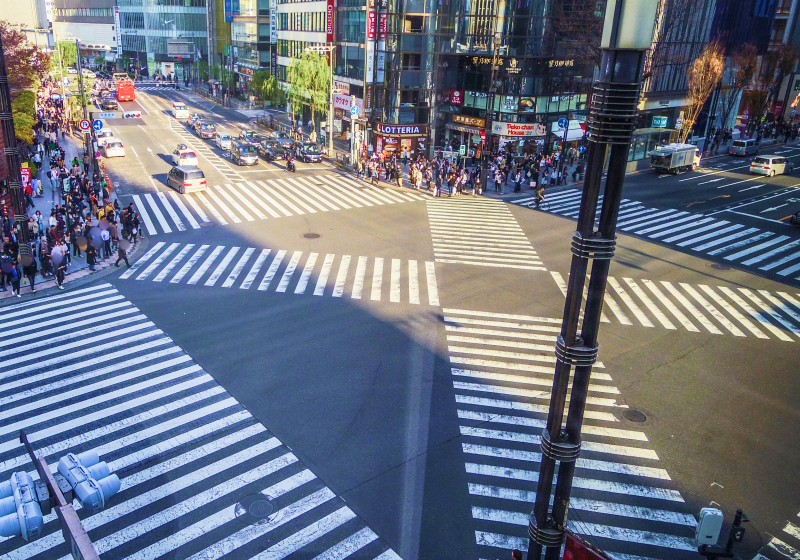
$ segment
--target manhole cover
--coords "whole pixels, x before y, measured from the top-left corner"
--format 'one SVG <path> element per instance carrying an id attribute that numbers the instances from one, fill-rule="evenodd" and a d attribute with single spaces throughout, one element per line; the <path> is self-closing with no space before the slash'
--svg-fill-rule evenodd
<path id="1" fill-rule="evenodd" d="M 719 270 L 729 270 L 732 268 L 723 264 L 715 263 L 710 266 L 713 268 Z"/>
<path id="2" fill-rule="evenodd" d="M 645 414 L 639 411 L 632 409 L 627 409 L 623 411 L 622 416 L 626 419 L 633 422 L 640 423 L 645 422 L 647 418 L 646 418 Z"/>
<path id="3" fill-rule="evenodd" d="M 320 234 L 316 233 L 307 233 L 302 235 L 304 236 L 302 237 L 309 239 L 314 239 L 319 238 L 322 236 Z"/>
<path id="4" fill-rule="evenodd" d="M 248 525 L 255 525 L 265 523 L 269 521 L 269 516 L 274 512 L 274 507 L 271 501 L 262 493 L 245 496 L 235 506 L 235 514 L 238 520 Z"/>

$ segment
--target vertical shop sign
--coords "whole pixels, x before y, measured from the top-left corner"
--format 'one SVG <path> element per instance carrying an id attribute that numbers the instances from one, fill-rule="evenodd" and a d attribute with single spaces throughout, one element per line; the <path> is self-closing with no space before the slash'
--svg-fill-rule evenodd
<path id="1" fill-rule="evenodd" d="M 334 28 L 335 6 L 335 0 L 327 0 L 326 23 L 326 32 L 327 36 L 326 40 L 330 43 L 334 41 Z"/>
<path id="2" fill-rule="evenodd" d="M 365 79 L 366 83 L 373 83 L 374 79 L 375 57 L 375 42 L 367 40 L 366 48 L 366 66 Z"/>
<path id="3" fill-rule="evenodd" d="M 277 0 L 269 0 L 270 20 L 270 44 L 277 44 Z M 273 72 L 275 72 L 274 67 L 273 68 Z"/>

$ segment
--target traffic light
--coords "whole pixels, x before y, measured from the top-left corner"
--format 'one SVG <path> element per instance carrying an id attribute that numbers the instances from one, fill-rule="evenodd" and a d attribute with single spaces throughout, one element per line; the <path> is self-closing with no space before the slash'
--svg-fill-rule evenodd
<path id="1" fill-rule="evenodd" d="M 60 459 L 58 465 L 58 471 L 67 481 L 74 490 L 74 495 L 78 500 L 83 508 L 92 513 L 96 512 L 103 508 L 108 499 L 120 490 L 121 482 L 117 474 L 111 474 L 107 462 L 101 462 L 97 451 L 88 451 L 77 455 L 70 453 Z"/>
<path id="2" fill-rule="evenodd" d="M 31 541 L 41 536 L 44 523 L 38 495 L 32 478 L 25 472 L 16 472 L 11 475 L 10 481 L 0 483 L 0 536 L 7 537 L 21 536 L 25 541 Z"/>

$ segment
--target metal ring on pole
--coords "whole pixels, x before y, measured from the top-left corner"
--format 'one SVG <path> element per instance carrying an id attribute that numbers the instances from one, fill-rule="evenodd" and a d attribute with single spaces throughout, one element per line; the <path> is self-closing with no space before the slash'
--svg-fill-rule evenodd
<path id="1" fill-rule="evenodd" d="M 635 127 L 635 119 L 637 112 L 640 84 L 636 83 L 626 83 L 596 82 L 594 86 L 590 110 L 587 122 L 587 138 L 590 142 L 609 144 L 629 144 Z"/>
<path id="2" fill-rule="evenodd" d="M 589 347 L 579 344 L 572 346 L 567 346 L 565 339 L 559 335 L 556 342 L 556 355 L 557 359 L 570 366 L 592 366 L 596 361 L 598 353 L 598 346 Z"/>
<path id="3" fill-rule="evenodd" d="M 572 236 L 571 249 L 572 253 L 579 257 L 589 259 L 610 260 L 614 256 L 616 238 L 609 239 L 602 237 L 597 233 L 589 237 L 583 237 L 580 232 L 575 231 Z"/>
<path id="4" fill-rule="evenodd" d="M 529 535 L 531 540 L 542 546 L 549 547 L 560 547 L 563 543 L 565 539 L 565 532 L 563 528 L 560 529 L 553 527 L 538 528 L 535 517 L 532 513 L 529 519 Z"/>
<path id="5" fill-rule="evenodd" d="M 545 428 L 542 432 L 541 441 L 541 450 L 543 455 L 554 460 L 564 462 L 574 462 L 579 456 L 581 448 L 581 441 L 575 444 L 567 442 L 552 441 L 549 431 Z"/>

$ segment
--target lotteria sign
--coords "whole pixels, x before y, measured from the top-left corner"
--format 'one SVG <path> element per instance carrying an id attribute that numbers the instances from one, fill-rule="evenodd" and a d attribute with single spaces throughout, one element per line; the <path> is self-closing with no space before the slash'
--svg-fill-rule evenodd
<path id="1" fill-rule="evenodd" d="M 428 127 L 425 125 L 389 125 L 379 123 L 376 128 L 378 133 L 393 136 L 425 136 L 428 132 Z"/>
<path id="2" fill-rule="evenodd" d="M 537 123 L 520 123 L 494 122 L 492 125 L 492 134 L 503 136 L 521 137 L 538 136 L 545 136 L 547 131 L 544 125 Z"/>

